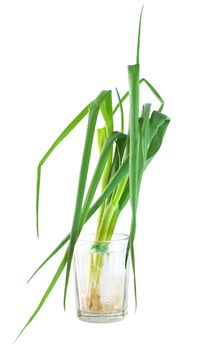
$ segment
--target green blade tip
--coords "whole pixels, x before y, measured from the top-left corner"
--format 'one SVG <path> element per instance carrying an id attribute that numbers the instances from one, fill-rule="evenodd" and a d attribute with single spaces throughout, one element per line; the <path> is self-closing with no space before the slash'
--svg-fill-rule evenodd
<path id="1" fill-rule="evenodd" d="M 138 64 L 139 66 L 140 62 L 140 41 L 141 29 L 142 17 L 144 5 L 143 4 L 141 9 L 139 22 L 138 35 L 137 49 L 136 60 L 136 64 Z"/>

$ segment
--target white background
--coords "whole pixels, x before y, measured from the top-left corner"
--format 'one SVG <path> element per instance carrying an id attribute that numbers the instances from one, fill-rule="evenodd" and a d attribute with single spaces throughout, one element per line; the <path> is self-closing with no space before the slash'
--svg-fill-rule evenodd
<path id="1" fill-rule="evenodd" d="M 1 243 L 0 263 L 1 273 L 0 302 L 0 348 L 4 350 L 61 349 L 120 349 L 125 347 L 137 350 L 146 349 L 160 350 L 171 349 L 200 349 L 199 328 L 200 300 L 200 235 L 199 212 L 200 190 L 199 152 L 200 148 L 199 82 L 200 70 L 199 35 L 200 29 L 198 1 L 145 1 L 142 31 L 141 60 L 141 75 L 150 80 L 165 99 L 165 112 L 172 119 L 161 150 L 145 174 L 141 192 L 138 216 L 138 229 L 136 239 L 136 252 L 138 295 L 138 311 L 134 314 L 132 282 L 130 283 L 129 316 L 125 321 L 114 324 L 89 324 L 81 322 L 76 318 L 73 279 L 72 274 L 67 299 L 67 313 L 63 312 L 62 303 L 64 275 L 60 280 L 38 316 L 16 344 L 12 345 L 13 340 L 38 303 L 61 258 L 62 254 L 54 258 L 28 287 L 24 284 L 33 270 L 64 236 L 70 228 L 73 213 L 77 179 L 86 123 L 82 122 L 76 132 L 72 133 L 54 153 L 43 168 L 41 188 L 40 240 L 36 239 L 35 220 L 35 193 L 37 164 L 53 141 L 78 112 L 103 89 L 113 89 L 117 86 L 122 95 L 127 89 L 127 65 L 134 62 L 138 18 L 141 5 L 141 1 L 125 0 L 75 0 L 71 1 L 19 0 L 0 0 L 0 152 L 1 156 L 0 189 L 1 217 L 0 221 Z M 117 230 L 128 234 L 130 220 L 130 211 L 128 207 L 122 215 Z M 146 102 L 155 101 L 148 92 L 143 92 Z M 85 230 L 94 230 L 95 221 L 91 220 Z"/>

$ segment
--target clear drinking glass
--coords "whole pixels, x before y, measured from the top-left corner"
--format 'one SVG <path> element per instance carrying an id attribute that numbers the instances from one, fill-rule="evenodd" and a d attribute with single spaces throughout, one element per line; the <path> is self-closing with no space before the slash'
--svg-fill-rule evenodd
<path id="1" fill-rule="evenodd" d="M 114 234 L 111 241 L 99 242 L 94 242 L 94 235 L 87 235 L 81 239 L 79 239 L 76 245 L 74 258 L 76 294 L 77 312 L 78 318 L 84 321 L 91 322 L 111 322 L 121 320 L 127 315 L 128 291 L 128 283 L 129 261 L 125 264 L 126 251 L 128 240 L 128 236 L 123 234 Z"/>

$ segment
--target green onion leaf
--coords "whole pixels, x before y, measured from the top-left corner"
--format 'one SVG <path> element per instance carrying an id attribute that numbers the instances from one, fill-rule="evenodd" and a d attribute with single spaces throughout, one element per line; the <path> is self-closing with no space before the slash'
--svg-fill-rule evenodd
<path id="1" fill-rule="evenodd" d="M 39 304 L 36 309 L 27 322 L 16 338 L 14 342 L 18 341 L 17 340 L 27 327 L 33 320 L 40 310 L 51 292 L 59 278 L 67 263 L 68 251 L 66 251 L 64 256 L 53 278 L 47 289 L 42 298 Z"/>
<path id="2" fill-rule="evenodd" d="M 41 170 L 43 165 L 47 159 L 54 150 L 69 133 L 76 127 L 79 123 L 88 113 L 89 108 L 91 104 L 90 102 L 79 114 L 64 130 L 55 141 L 38 164 L 37 173 L 37 177 L 36 196 L 36 222 L 37 234 L 39 238 L 39 200 L 40 190 L 41 174 Z"/>
<path id="3" fill-rule="evenodd" d="M 27 283 L 28 284 L 40 269 L 55 255 L 67 242 L 70 238 L 70 234 L 68 234 L 60 243 L 53 251 L 40 265 L 31 276 L 28 280 Z"/>

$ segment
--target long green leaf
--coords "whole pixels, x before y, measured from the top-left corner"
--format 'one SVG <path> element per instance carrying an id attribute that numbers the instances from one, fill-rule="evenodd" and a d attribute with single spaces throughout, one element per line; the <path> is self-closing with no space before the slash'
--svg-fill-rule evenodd
<path id="1" fill-rule="evenodd" d="M 28 280 L 27 283 L 28 284 L 36 274 L 56 253 L 67 243 L 70 238 L 70 234 L 68 234 L 51 253 L 39 266 L 34 272 Z"/>
<path id="2" fill-rule="evenodd" d="M 67 263 L 68 251 L 66 251 L 64 256 L 53 278 L 47 289 L 42 298 L 39 304 L 36 309 L 27 322 L 16 338 L 15 341 L 17 340 L 27 327 L 33 320 L 40 310 L 48 297 L 52 290 L 59 278 Z"/>
<path id="3" fill-rule="evenodd" d="M 41 170 L 43 165 L 47 159 L 54 150 L 69 133 L 76 127 L 79 123 L 88 113 L 89 108 L 92 104 L 90 102 L 78 115 L 64 130 L 55 141 L 38 164 L 37 173 L 37 179 L 36 198 L 36 222 L 37 234 L 39 237 L 39 200 L 40 190 L 41 174 Z"/>
<path id="4" fill-rule="evenodd" d="M 129 179 L 130 199 L 132 211 L 132 216 L 130 233 L 129 240 L 129 245 L 131 253 L 134 275 L 134 281 L 135 303 L 136 308 L 137 306 L 137 301 L 136 280 L 134 260 L 134 256 L 133 243 L 135 237 L 136 227 L 136 217 L 138 197 L 138 181 L 139 149 L 139 121 L 138 123 L 139 115 L 139 104 L 140 68 L 139 62 L 140 40 L 141 26 L 142 14 L 143 8 L 142 8 L 140 17 L 138 35 L 138 41 L 136 59 L 136 65 L 128 66 L 129 88 L 130 111 L 129 120 L 130 149 L 129 156 Z"/>
<path id="5" fill-rule="evenodd" d="M 130 200 L 132 211 L 131 227 L 130 231 L 129 240 L 129 249 L 130 247 L 132 265 L 134 261 L 134 257 L 133 242 L 135 237 L 136 229 L 136 218 L 138 195 L 138 176 L 139 154 L 139 128 L 138 124 L 139 114 L 139 64 L 132 66 L 128 66 L 129 84 L 130 111 L 129 123 L 130 131 L 130 142 L 129 165 L 129 180 Z M 137 292 L 135 288 L 134 288 L 135 302 L 135 308 L 137 305 Z M 134 273 L 134 287 L 136 286 L 136 277 Z M 135 271 L 135 267 L 133 264 L 133 271 Z"/>

